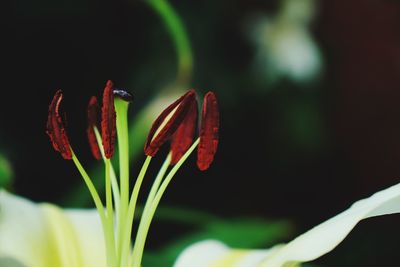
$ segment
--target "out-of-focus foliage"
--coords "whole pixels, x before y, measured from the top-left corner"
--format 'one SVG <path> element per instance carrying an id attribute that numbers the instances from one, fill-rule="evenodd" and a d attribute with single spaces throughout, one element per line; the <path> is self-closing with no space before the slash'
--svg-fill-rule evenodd
<path id="1" fill-rule="evenodd" d="M 8 187 L 11 183 L 13 176 L 13 171 L 10 162 L 6 159 L 4 155 L 0 154 L 0 188 L 3 187 Z"/>

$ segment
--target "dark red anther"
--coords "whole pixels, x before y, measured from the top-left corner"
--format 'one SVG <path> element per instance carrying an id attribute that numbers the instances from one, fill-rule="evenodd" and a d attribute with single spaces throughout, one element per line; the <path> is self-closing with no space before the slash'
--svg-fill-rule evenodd
<path id="1" fill-rule="evenodd" d="M 177 163 L 193 142 L 193 138 L 195 131 L 197 122 L 198 110 L 197 101 L 193 101 L 190 106 L 185 118 L 175 132 L 172 138 L 171 143 L 171 151 L 172 153 L 171 164 L 174 165 Z"/>
<path id="2" fill-rule="evenodd" d="M 191 107 L 193 102 L 196 101 L 196 95 L 194 90 L 190 90 L 169 106 L 162 112 L 154 122 L 150 130 L 145 146 L 144 151 L 147 156 L 155 156 L 161 146 L 168 140 L 169 140 L 186 116 L 187 113 Z"/>
<path id="3" fill-rule="evenodd" d="M 99 110 L 99 105 L 96 97 L 94 96 L 93 95 L 90 99 L 87 110 L 88 123 L 87 132 L 88 139 L 92 154 L 93 155 L 95 159 L 99 160 L 102 158 L 99 146 L 96 137 L 94 129 L 94 127 L 98 127 L 99 118 L 98 114 Z"/>
<path id="4" fill-rule="evenodd" d="M 106 84 L 103 95 L 102 112 L 101 129 L 102 137 L 102 141 L 104 152 L 106 158 L 112 158 L 114 151 L 115 138 L 116 132 L 116 113 L 114 105 L 114 96 L 113 91 L 114 87 L 112 81 L 108 80 Z"/>
<path id="5" fill-rule="evenodd" d="M 59 113 L 59 107 L 63 96 L 61 90 L 58 90 L 54 96 L 52 101 L 49 107 L 46 133 L 49 136 L 53 146 L 56 151 L 60 152 L 63 158 L 68 160 L 72 159 L 72 153 L 69 142 L 67 134 L 64 127 L 62 119 Z"/>
<path id="6" fill-rule="evenodd" d="M 217 100 L 215 95 L 213 92 L 209 92 L 205 95 L 203 104 L 201 124 L 200 129 L 200 140 L 198 148 L 197 163 L 198 168 L 203 171 L 208 169 L 214 158 L 214 156 L 217 150 L 218 143 L 219 121 L 219 114 Z"/>

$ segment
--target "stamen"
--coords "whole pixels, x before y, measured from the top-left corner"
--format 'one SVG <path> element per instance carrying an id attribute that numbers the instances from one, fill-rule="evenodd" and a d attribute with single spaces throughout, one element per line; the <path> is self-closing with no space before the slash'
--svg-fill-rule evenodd
<path id="1" fill-rule="evenodd" d="M 114 96 L 113 91 L 114 87 L 112 81 L 108 80 L 106 84 L 103 95 L 102 118 L 101 125 L 102 131 L 102 142 L 105 154 L 105 157 L 109 159 L 113 156 L 114 150 L 115 139 L 116 131 L 116 114 L 114 104 Z"/>
<path id="2" fill-rule="evenodd" d="M 71 150 L 70 145 L 66 131 L 64 127 L 62 119 L 59 113 L 59 107 L 63 96 L 61 90 L 58 90 L 54 96 L 49 108 L 48 113 L 47 128 L 46 132 L 50 139 L 52 143 L 53 147 L 56 151 L 60 152 L 63 158 L 68 160 L 72 160 L 72 154 Z"/>
<path id="3" fill-rule="evenodd" d="M 191 145 L 193 142 L 194 133 L 195 133 L 198 111 L 197 101 L 193 101 L 190 106 L 185 118 L 180 125 L 174 134 L 171 141 L 171 150 L 172 152 L 171 165 L 175 165 Z"/>
<path id="4" fill-rule="evenodd" d="M 92 153 L 95 159 L 99 160 L 102 159 L 101 151 L 97 142 L 94 128 L 97 127 L 98 123 L 98 115 L 99 107 L 97 99 L 94 95 L 90 99 L 87 110 L 88 122 L 87 134 L 89 143 L 91 150 Z"/>
<path id="5" fill-rule="evenodd" d="M 195 90 L 190 90 L 185 94 L 165 109 L 154 122 L 151 128 L 146 142 L 144 151 L 146 155 L 154 157 L 160 148 L 166 141 L 170 139 L 181 123 L 185 118 L 187 113 L 191 107 L 192 104 L 195 100 Z"/>
<path id="6" fill-rule="evenodd" d="M 219 115 L 218 106 L 215 94 L 212 92 L 208 92 L 204 98 L 202 113 L 202 117 L 200 129 L 200 141 L 198 149 L 197 161 L 197 165 L 199 169 L 203 171 L 208 169 L 214 158 L 214 156 L 217 150 L 218 143 L 219 121 Z"/>

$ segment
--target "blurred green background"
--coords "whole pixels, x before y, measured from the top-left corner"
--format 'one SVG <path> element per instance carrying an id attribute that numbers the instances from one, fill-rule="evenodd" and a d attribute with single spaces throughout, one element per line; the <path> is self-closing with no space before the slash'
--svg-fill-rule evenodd
<path id="1" fill-rule="evenodd" d="M 131 173 L 136 174 L 143 160 L 142 149 L 148 126 L 156 116 L 157 100 L 178 95 L 190 88 L 195 88 L 201 96 L 209 90 L 215 91 L 218 97 L 221 115 L 220 145 L 213 166 L 203 174 L 195 168 L 195 156 L 184 166 L 166 194 L 159 216 L 160 222 L 153 225 L 148 245 L 151 252 L 146 259 L 149 266 L 160 266 L 155 260 L 171 260 L 182 245 L 207 237 L 219 238 L 234 246 L 266 247 L 277 241 L 286 241 L 346 208 L 354 201 L 399 181 L 400 173 L 399 79 L 400 75 L 400 2 L 393 0 L 337 0 L 205 1 L 95 1 L 89 0 L 51 1 L 5 0 L 1 17 L 2 41 L 1 57 L 2 79 L 0 114 L 0 184 L 32 200 L 54 202 L 66 207 L 88 207 L 91 202 L 72 163 L 64 161 L 52 148 L 45 132 L 48 105 L 56 89 L 63 89 L 65 96 L 63 108 L 67 115 L 69 136 L 74 148 L 93 176 L 97 176 L 97 164 L 91 157 L 86 138 L 86 104 L 91 95 L 100 95 L 106 80 L 111 79 L 116 85 L 133 93 L 135 99 L 130 109 L 133 159 Z M 399 260 L 397 244 L 399 216 L 364 221 L 338 249 L 315 262 L 322 266 L 382 266 Z M 161 155 L 154 160 L 154 173 L 163 160 Z M 145 189 L 152 183 L 147 179 Z"/>

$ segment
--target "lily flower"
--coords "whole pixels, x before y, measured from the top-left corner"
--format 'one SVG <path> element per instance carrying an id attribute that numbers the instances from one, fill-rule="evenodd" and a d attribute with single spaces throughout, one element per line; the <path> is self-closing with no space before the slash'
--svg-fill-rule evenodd
<path id="1" fill-rule="evenodd" d="M 199 138 L 193 141 L 194 134 L 197 123 L 197 105 L 196 94 L 194 90 L 189 91 L 165 109 L 155 121 L 150 131 L 144 150 L 146 158 L 132 188 L 130 186 L 128 123 L 128 107 L 133 98 L 131 94 L 124 90 L 115 88 L 113 82 L 107 81 L 104 91 L 101 112 L 101 124 L 98 120 L 99 106 L 96 96 L 90 99 L 87 112 L 88 122 L 87 135 L 94 159 L 103 160 L 105 165 L 105 196 L 101 197 L 71 146 L 60 111 L 61 101 L 63 97 L 62 91 L 58 90 L 50 104 L 46 131 L 55 150 L 59 152 L 64 159 L 72 161 L 76 166 L 93 199 L 96 209 L 90 210 L 63 210 L 51 204 L 36 204 L 20 197 L 14 196 L 4 190 L 0 191 L 0 266 L 19 267 L 140 267 L 148 231 L 157 208 L 169 184 L 182 165 L 199 144 L 198 165 L 201 170 L 207 170 L 214 157 L 218 140 L 219 116 L 215 95 L 211 92 L 207 93 L 204 99 L 203 113 Z M 171 148 L 153 183 L 141 216 L 138 229 L 132 228 L 139 192 L 152 158 L 156 156 L 161 146 L 167 141 L 171 141 Z M 118 139 L 119 173 L 115 173 L 110 159 L 114 156 L 116 139 Z M 133 241 L 131 233 L 136 233 Z"/>
<path id="2" fill-rule="evenodd" d="M 127 110 L 132 97 L 128 92 L 115 88 L 112 82 L 108 80 L 103 95 L 101 129 L 101 134 L 97 127 L 97 99 L 92 97 L 88 106 L 88 116 L 89 126 L 87 132 L 90 146 L 95 159 L 104 159 L 106 190 L 104 203 L 72 148 L 59 110 L 63 95 L 61 91 L 57 91 L 50 105 L 47 126 L 47 132 L 54 147 L 64 159 L 74 162 L 92 196 L 96 209 L 90 210 L 63 210 L 49 203 L 37 204 L 0 190 L 0 266 L 15 267 L 140 267 L 148 231 L 159 203 L 169 184 L 181 166 L 197 146 L 197 164 L 200 170 L 206 170 L 212 162 L 218 146 L 219 116 L 217 102 L 214 93 L 210 92 L 205 95 L 202 108 L 199 138 L 193 141 L 197 117 L 197 104 L 194 90 L 189 91 L 165 109 L 154 122 L 144 148 L 146 158 L 132 189 L 130 189 L 127 123 Z M 233 249 L 216 240 L 206 240 L 193 245 L 184 250 L 175 262 L 174 267 L 280 267 L 297 266 L 301 263 L 311 261 L 329 252 L 342 242 L 359 221 L 367 218 L 400 212 L 400 183 L 374 194 L 368 198 L 355 202 L 350 208 L 317 226 L 286 244 L 279 244 L 269 249 L 250 250 L 246 249 Z M 171 150 L 155 178 L 145 204 L 138 228 L 133 230 L 133 220 L 140 188 L 151 160 L 158 152 L 161 146 L 167 141 L 171 141 Z M 120 169 L 119 176 L 115 173 L 110 160 L 114 155 L 114 144 L 117 137 Z M 130 239 L 134 231 L 136 233 L 134 241 Z"/>
<path id="3" fill-rule="evenodd" d="M 331 251 L 344 240 L 351 231 L 361 220 L 372 217 L 397 213 L 400 213 L 400 183 L 384 190 L 380 191 L 365 199 L 360 200 L 351 205 L 351 207 L 308 231 L 286 244 L 279 244 L 269 249 L 250 250 L 248 249 L 233 249 L 216 240 L 207 240 L 194 244 L 183 251 L 175 263 L 173 267 L 291 267 L 298 266 L 303 262 L 313 261 Z"/>

